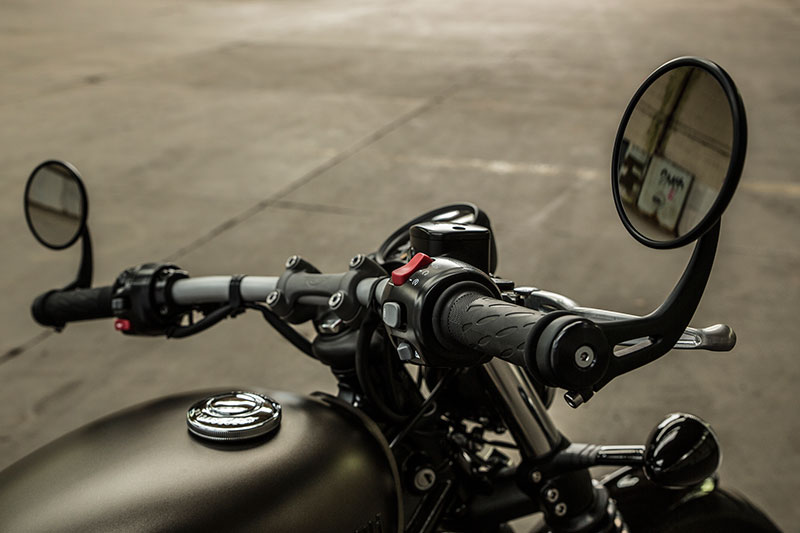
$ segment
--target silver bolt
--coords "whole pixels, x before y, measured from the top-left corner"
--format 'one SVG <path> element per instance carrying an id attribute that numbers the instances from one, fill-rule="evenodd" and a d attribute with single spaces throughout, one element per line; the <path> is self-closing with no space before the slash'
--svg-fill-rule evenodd
<path id="1" fill-rule="evenodd" d="M 587 368 L 593 364 L 595 360 L 595 354 L 592 348 L 588 345 L 584 345 L 579 348 L 575 353 L 575 361 L 576 365 L 580 368 Z"/>
<path id="2" fill-rule="evenodd" d="M 344 295 L 342 291 L 338 291 L 332 295 L 329 299 L 328 304 L 331 309 L 336 309 L 341 306 L 341 305 L 344 300 Z"/>
<path id="3" fill-rule="evenodd" d="M 436 475 L 434 470 L 428 467 L 424 467 L 415 473 L 414 480 L 414 485 L 417 490 L 426 491 L 433 487 L 436 480 Z"/>
<path id="4" fill-rule="evenodd" d="M 538 471 L 534 471 L 531 476 L 531 478 L 534 483 L 538 483 L 540 482 L 542 478 L 542 474 Z"/>
<path id="5" fill-rule="evenodd" d="M 556 505 L 554 509 L 556 515 L 560 517 L 564 516 L 566 514 L 567 510 L 567 506 L 565 503 L 561 502 L 557 504 Z"/>
<path id="6" fill-rule="evenodd" d="M 296 255 L 293 255 L 287 259 L 285 264 L 285 268 L 290 269 L 294 268 L 299 262 L 300 261 L 300 257 Z"/>
<path id="7" fill-rule="evenodd" d="M 363 263 L 365 257 L 361 254 L 357 254 L 357 255 L 353 257 L 350 261 L 349 265 L 351 268 L 355 268 L 359 266 Z"/>
<path id="8" fill-rule="evenodd" d="M 546 492 L 545 496 L 547 500 L 548 501 L 552 503 L 558 500 L 559 496 L 559 492 L 558 490 L 554 488 L 549 488 Z"/>
<path id="9" fill-rule="evenodd" d="M 275 291 L 270 292 L 267 297 L 266 300 L 266 304 L 271 307 L 272 307 L 277 304 L 280 298 L 280 294 L 278 290 L 273 290 Z"/>

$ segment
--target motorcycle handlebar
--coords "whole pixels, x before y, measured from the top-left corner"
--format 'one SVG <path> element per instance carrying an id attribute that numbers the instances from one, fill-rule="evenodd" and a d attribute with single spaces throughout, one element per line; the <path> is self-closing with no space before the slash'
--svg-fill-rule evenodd
<path id="1" fill-rule="evenodd" d="M 174 282 L 171 287 L 171 298 L 177 305 L 194 305 L 208 303 L 221 303 L 229 301 L 229 293 L 232 276 L 208 276 L 202 277 L 179 279 Z M 277 288 L 278 276 L 246 276 L 241 280 L 240 289 L 242 299 L 249 302 L 264 301 L 269 293 Z M 380 278 L 366 278 L 357 284 L 357 299 L 361 305 L 370 305 L 369 298 L 373 284 L 379 282 Z"/>
<path id="2" fill-rule="evenodd" d="M 177 305 L 192 305 L 227 302 L 230 296 L 229 292 L 232 276 L 207 276 L 192 278 L 178 279 L 171 286 L 171 298 Z M 274 276 L 246 276 L 241 280 L 240 289 L 242 299 L 249 302 L 263 301 L 271 291 L 275 290 L 279 278 Z"/>
<path id="3" fill-rule="evenodd" d="M 34 301 L 32 307 L 32 313 L 35 320 L 43 326 L 62 327 L 68 322 L 112 317 L 112 286 L 64 291 L 50 291 L 39 296 Z"/>

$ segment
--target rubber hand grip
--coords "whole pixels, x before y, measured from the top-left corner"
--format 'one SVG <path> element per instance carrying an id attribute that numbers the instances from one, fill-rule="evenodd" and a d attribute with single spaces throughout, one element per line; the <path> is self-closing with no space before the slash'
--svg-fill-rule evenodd
<path id="1" fill-rule="evenodd" d="M 32 306 L 32 313 L 35 320 L 41 325 L 48 326 L 60 327 L 68 322 L 111 317 L 113 316 L 111 304 L 112 296 L 112 286 L 85 289 L 79 289 L 67 291 L 51 291 L 38 296 Z"/>
<path id="2" fill-rule="evenodd" d="M 466 292 L 454 298 L 441 315 L 441 329 L 450 340 L 482 353 L 500 358 L 521 366 L 525 365 L 524 353 L 528 339 L 534 325 L 544 314 L 540 312 L 480 294 L 476 292 Z"/>

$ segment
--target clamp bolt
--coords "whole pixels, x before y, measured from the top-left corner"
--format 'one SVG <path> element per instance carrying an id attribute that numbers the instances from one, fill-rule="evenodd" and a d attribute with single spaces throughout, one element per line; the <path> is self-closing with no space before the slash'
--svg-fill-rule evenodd
<path id="1" fill-rule="evenodd" d="M 534 471 L 531 475 L 531 478 L 534 483 L 538 483 L 542 480 L 542 476 L 541 472 L 537 470 L 538 471 Z"/>
<path id="2" fill-rule="evenodd" d="M 341 306 L 344 300 L 344 294 L 342 291 L 338 291 L 332 295 L 328 300 L 328 304 L 331 309 L 335 310 Z"/>
<path id="3" fill-rule="evenodd" d="M 556 488 L 551 488 L 546 491 L 545 496 L 548 502 L 553 503 L 557 501 L 559 497 L 559 492 Z"/>
<path id="4" fill-rule="evenodd" d="M 364 261 L 364 256 L 361 254 L 357 254 L 350 260 L 349 264 L 350 268 L 356 268 L 360 266 Z"/>
<path id="5" fill-rule="evenodd" d="M 294 268 L 299 263 L 300 259 L 300 257 L 296 255 L 293 255 L 287 259 L 285 264 L 285 268 L 290 269 Z"/>
<path id="6" fill-rule="evenodd" d="M 555 514 L 560 517 L 564 516 L 566 514 L 567 510 L 567 505 L 563 502 L 559 502 L 561 503 L 556 504 L 554 510 Z"/>
<path id="7" fill-rule="evenodd" d="M 266 303 L 269 307 L 273 307 L 279 302 L 280 298 L 280 292 L 277 290 L 273 290 L 275 291 L 270 292 L 267 297 L 266 299 Z"/>

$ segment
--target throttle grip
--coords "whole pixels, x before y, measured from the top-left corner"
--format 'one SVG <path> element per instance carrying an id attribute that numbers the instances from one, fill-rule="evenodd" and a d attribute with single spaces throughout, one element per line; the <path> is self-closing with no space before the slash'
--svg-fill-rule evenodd
<path id="1" fill-rule="evenodd" d="M 32 304 L 32 314 L 34 319 L 43 326 L 62 327 L 68 322 L 111 317 L 113 316 L 111 303 L 112 297 L 112 286 L 85 289 L 79 289 L 67 291 L 49 291 L 37 297 Z"/>
<path id="2" fill-rule="evenodd" d="M 446 306 L 441 318 L 441 329 L 450 340 L 479 352 L 497 357 L 521 366 L 525 366 L 525 349 L 534 326 L 545 313 L 523 307 L 476 292 L 464 292 L 457 296 Z"/>

